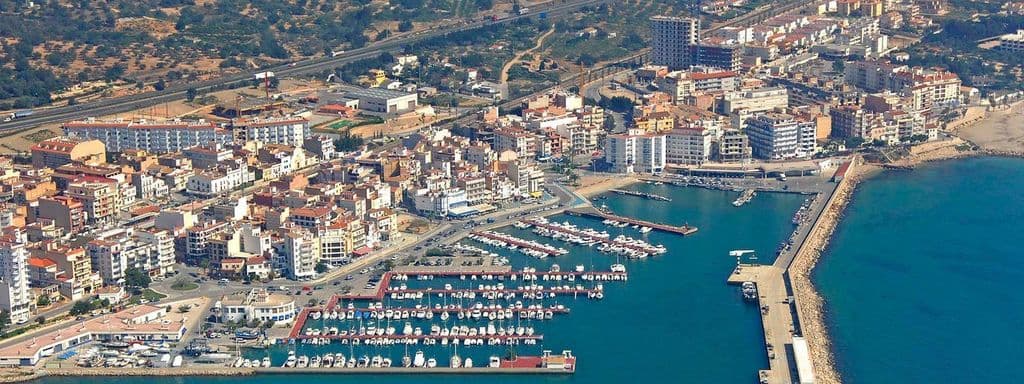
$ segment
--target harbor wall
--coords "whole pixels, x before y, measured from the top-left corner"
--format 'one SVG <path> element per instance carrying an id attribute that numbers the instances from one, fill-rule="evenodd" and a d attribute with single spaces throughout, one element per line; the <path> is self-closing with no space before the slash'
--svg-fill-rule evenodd
<path id="1" fill-rule="evenodd" d="M 149 368 L 86 368 L 82 367 L 64 368 L 39 368 L 32 371 L 21 369 L 13 369 L 0 373 L 0 383 L 26 382 L 50 376 L 58 377 L 67 376 L 123 377 L 136 376 L 172 376 L 176 377 L 185 376 L 247 376 L 256 374 L 256 370 L 252 368 L 237 368 L 218 366 L 189 366 L 185 367 Z"/>
<path id="2" fill-rule="evenodd" d="M 811 280 L 811 274 L 813 269 L 829 242 L 856 187 L 863 178 L 867 176 L 870 170 L 859 157 L 854 157 L 850 168 L 845 177 L 840 180 L 834 192 L 826 203 L 822 213 L 814 223 L 805 241 L 801 244 L 787 273 L 795 296 L 797 318 L 794 323 L 799 324 L 797 329 L 807 342 L 816 383 L 829 384 L 841 384 L 841 378 L 835 366 L 834 356 L 824 320 L 823 300 L 816 290 Z"/>

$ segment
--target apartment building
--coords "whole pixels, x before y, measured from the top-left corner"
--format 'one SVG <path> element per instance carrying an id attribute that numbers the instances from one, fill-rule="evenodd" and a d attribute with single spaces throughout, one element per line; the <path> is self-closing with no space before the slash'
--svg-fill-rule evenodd
<path id="1" fill-rule="evenodd" d="M 29 322 L 31 314 L 31 309 L 36 301 L 29 286 L 28 263 L 29 253 L 25 247 L 25 238 L 23 233 L 10 233 L 0 237 L 0 309 L 9 312 L 10 320 L 14 325 Z"/>
<path id="2" fill-rule="evenodd" d="M 237 142 L 243 142 L 252 141 L 269 144 L 281 144 L 301 147 L 310 133 L 309 121 L 303 118 L 293 117 L 285 118 L 253 119 L 236 122 L 230 127 Z"/>
<path id="3" fill-rule="evenodd" d="M 674 129 L 666 135 L 666 163 L 676 165 L 700 165 L 710 160 L 713 153 L 714 132 L 710 129 L 698 126 L 689 126 Z"/>
<path id="4" fill-rule="evenodd" d="M 181 121 L 155 122 L 143 120 L 139 121 L 100 121 L 88 120 L 62 124 L 62 129 L 65 135 L 97 140 L 105 144 L 108 151 L 117 152 L 136 149 L 154 153 L 164 153 L 177 152 L 197 145 L 218 144 L 229 144 L 232 139 L 230 132 L 213 123 L 202 120 L 194 121 Z"/>
<path id="5" fill-rule="evenodd" d="M 779 160 L 810 157 L 816 150 L 815 126 L 813 122 L 800 120 L 791 115 L 780 113 L 763 113 L 747 121 L 746 132 L 749 138 L 753 156 L 761 159 L 772 160 Z"/>
<path id="6" fill-rule="evenodd" d="M 650 19 L 652 44 L 651 62 L 656 65 L 662 65 L 672 68 L 688 68 L 692 62 L 690 57 L 691 53 L 690 46 L 695 45 L 700 39 L 700 20 L 691 18 L 659 16 L 655 16 Z"/>
<path id="7" fill-rule="evenodd" d="M 39 142 L 31 148 L 32 160 L 33 167 L 38 168 L 48 167 L 56 168 L 62 165 L 74 163 L 92 163 L 101 164 L 106 162 L 106 148 L 101 141 L 67 137 L 56 137 Z"/>
<path id="8" fill-rule="evenodd" d="M 611 167 L 614 172 L 629 173 L 637 172 L 642 173 L 659 173 L 663 171 L 666 164 L 666 136 L 662 134 L 650 134 L 641 130 L 631 129 L 625 133 L 610 135 L 606 138 L 605 151 L 605 160 Z"/>

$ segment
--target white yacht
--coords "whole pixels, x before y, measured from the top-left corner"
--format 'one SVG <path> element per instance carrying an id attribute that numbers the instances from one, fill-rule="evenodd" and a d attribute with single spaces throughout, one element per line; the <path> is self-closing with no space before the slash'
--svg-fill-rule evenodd
<path id="1" fill-rule="evenodd" d="M 422 351 L 417 351 L 414 358 L 413 362 L 413 366 L 418 367 L 423 367 L 425 363 L 425 359 L 424 354 Z"/>

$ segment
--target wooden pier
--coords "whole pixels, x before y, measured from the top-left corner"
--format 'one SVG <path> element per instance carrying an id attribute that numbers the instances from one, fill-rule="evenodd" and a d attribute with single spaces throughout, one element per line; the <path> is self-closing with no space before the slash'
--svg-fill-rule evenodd
<path id="1" fill-rule="evenodd" d="M 633 225 L 645 226 L 660 231 L 684 235 L 684 236 L 692 234 L 698 231 L 696 227 L 687 225 L 679 226 L 675 226 L 644 221 L 616 215 L 600 211 L 594 208 L 589 209 L 574 209 L 565 211 L 567 214 L 577 216 L 594 218 L 603 220 L 608 219 L 627 223 Z"/>

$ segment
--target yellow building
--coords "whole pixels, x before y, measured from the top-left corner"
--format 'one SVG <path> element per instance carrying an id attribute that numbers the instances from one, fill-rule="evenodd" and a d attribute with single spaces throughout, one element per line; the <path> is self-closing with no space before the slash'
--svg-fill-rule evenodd
<path id="1" fill-rule="evenodd" d="M 369 87 L 378 87 L 384 84 L 388 80 L 385 71 L 378 69 L 371 69 L 368 74 Z"/>
<path id="2" fill-rule="evenodd" d="M 644 117 L 636 118 L 634 121 L 635 127 L 649 133 L 663 133 L 671 131 L 674 128 L 675 122 L 674 116 L 667 112 L 654 112 Z"/>

